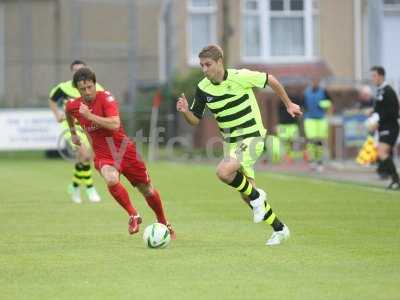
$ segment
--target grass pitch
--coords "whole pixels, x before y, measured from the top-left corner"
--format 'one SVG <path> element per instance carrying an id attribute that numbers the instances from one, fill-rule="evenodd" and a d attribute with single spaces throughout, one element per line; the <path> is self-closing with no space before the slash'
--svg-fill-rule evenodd
<path id="1" fill-rule="evenodd" d="M 130 237 L 127 232 L 127 216 L 108 194 L 100 177 L 96 173 L 95 182 L 104 200 L 97 205 L 86 201 L 80 205 L 72 204 L 65 193 L 71 174 L 71 163 L 47 160 L 33 157 L 28 159 L 0 159 L 0 299 L 254 299 L 400 299 L 400 194 L 361 186 L 312 180 L 258 172 L 257 183 L 267 191 L 273 209 L 289 227 L 292 233 L 291 241 L 272 249 L 263 244 L 272 231 L 266 224 L 252 224 L 252 214 L 233 190 L 217 181 L 213 166 L 160 163 L 148 166 L 153 182 L 160 191 L 170 220 L 177 231 L 178 239 L 166 249 L 158 250 L 145 249 L 141 237 L 144 227 L 154 221 L 152 213 L 138 193 L 129 187 L 129 191 L 135 204 L 144 218 L 140 234 Z"/>

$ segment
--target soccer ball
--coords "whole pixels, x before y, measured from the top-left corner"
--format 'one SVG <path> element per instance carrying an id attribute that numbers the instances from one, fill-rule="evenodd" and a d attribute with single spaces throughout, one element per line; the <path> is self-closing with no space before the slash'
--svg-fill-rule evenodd
<path id="1" fill-rule="evenodd" d="M 150 248 L 165 248 L 169 243 L 171 239 L 169 230 L 168 229 L 164 224 L 158 223 L 153 223 L 145 228 L 143 235 L 144 242 L 147 247 Z"/>

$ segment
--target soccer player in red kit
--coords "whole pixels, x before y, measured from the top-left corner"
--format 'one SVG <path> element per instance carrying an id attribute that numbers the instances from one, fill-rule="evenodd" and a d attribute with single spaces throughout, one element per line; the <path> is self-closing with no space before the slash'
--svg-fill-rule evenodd
<path id="1" fill-rule="evenodd" d="M 156 215 L 158 222 L 167 225 L 173 239 L 175 238 L 175 233 L 166 219 L 161 199 L 156 189 L 151 185 L 149 176 L 145 165 L 138 154 L 134 142 L 128 138 L 121 124 L 117 102 L 109 91 L 96 91 L 96 75 L 91 69 L 85 67 L 77 71 L 73 77 L 73 86 L 77 88 L 81 97 L 67 102 L 66 109 L 66 117 L 71 133 L 73 143 L 79 146 L 80 142 L 75 127 L 75 120 L 77 120 L 88 136 L 94 152 L 94 165 L 105 180 L 109 191 L 113 197 L 127 212 L 129 216 L 128 230 L 130 234 L 137 233 L 142 219 L 130 200 L 129 194 L 120 181 L 120 174 L 124 175 L 134 187 L 138 189 Z"/>

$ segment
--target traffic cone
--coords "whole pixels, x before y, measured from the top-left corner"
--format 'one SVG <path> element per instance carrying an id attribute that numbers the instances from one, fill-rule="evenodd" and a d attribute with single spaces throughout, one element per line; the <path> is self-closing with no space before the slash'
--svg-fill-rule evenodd
<path id="1" fill-rule="evenodd" d="M 364 143 L 359 152 L 356 159 L 356 162 L 361 165 L 368 165 L 375 162 L 377 159 L 377 148 L 373 139 L 370 135 Z"/>

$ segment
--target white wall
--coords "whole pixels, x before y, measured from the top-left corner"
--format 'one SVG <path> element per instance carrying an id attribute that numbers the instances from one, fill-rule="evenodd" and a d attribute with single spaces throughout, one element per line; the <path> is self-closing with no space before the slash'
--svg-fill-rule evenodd
<path id="1" fill-rule="evenodd" d="M 400 40 L 399 36 L 400 22 L 400 11 L 396 12 L 385 13 L 383 19 L 382 34 L 383 32 L 382 41 L 382 64 L 386 71 L 387 75 L 386 77 L 389 82 L 392 83 L 398 92 L 400 89 Z"/>
<path id="2" fill-rule="evenodd" d="M 5 76 L 5 43 L 4 39 L 5 21 L 5 17 L 4 8 L 5 4 L 2 2 L 0 2 L 0 101 L 5 92 L 5 82 L 4 84 Z"/>

